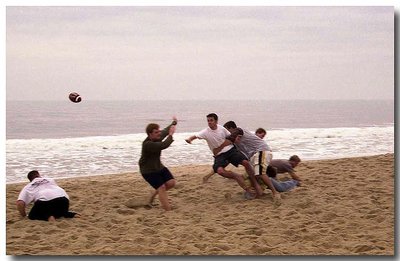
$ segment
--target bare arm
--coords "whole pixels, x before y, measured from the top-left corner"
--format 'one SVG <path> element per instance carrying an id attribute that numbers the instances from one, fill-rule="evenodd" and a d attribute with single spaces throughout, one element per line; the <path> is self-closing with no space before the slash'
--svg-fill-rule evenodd
<path id="1" fill-rule="evenodd" d="M 232 141 L 228 140 L 225 140 L 220 146 L 214 149 L 213 148 L 213 153 L 215 157 L 224 147 L 225 147 L 232 144 Z"/>
<path id="2" fill-rule="evenodd" d="M 26 216 L 26 211 L 25 209 L 26 205 L 24 201 L 20 200 L 18 200 L 16 204 L 17 205 L 17 209 L 22 217 L 26 217 L 27 215 Z"/>
<path id="3" fill-rule="evenodd" d="M 289 172 L 290 176 L 295 180 L 300 181 L 302 181 L 300 177 L 294 172 Z"/>
<path id="4" fill-rule="evenodd" d="M 177 118 L 174 115 L 172 119 L 173 120 L 172 123 L 162 130 L 161 136 L 161 140 L 163 140 L 166 136 L 171 135 L 170 128 L 171 130 L 171 128 L 176 126 L 178 122 Z"/>
<path id="5" fill-rule="evenodd" d="M 188 143 L 191 144 L 192 141 L 198 138 L 194 135 L 184 140 Z"/>

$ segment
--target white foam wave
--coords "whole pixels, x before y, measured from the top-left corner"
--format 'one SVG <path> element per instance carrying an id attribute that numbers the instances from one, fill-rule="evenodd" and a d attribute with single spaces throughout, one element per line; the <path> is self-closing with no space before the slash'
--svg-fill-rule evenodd
<path id="1" fill-rule="evenodd" d="M 146 134 L 128 134 L 130 135 L 53 139 L 6 139 L 6 157 L 7 183 L 26 181 L 26 174 L 33 169 L 38 169 L 42 174 L 56 178 L 70 177 L 138 171 L 138 162 L 141 152 L 141 143 L 146 138 Z M 297 129 L 284 129 L 268 131 L 266 140 L 274 152 L 274 158 L 287 158 L 295 153 L 305 160 L 310 159 L 324 159 L 394 153 L 394 125 L 385 127 L 343 128 L 333 128 L 321 129 L 317 128 Z M 195 140 L 192 144 L 188 144 L 183 140 L 195 133 L 178 133 L 174 135 L 175 142 L 167 149 L 163 151 L 162 160 L 166 166 L 172 166 L 194 164 L 212 164 L 213 158 L 205 141 Z"/>

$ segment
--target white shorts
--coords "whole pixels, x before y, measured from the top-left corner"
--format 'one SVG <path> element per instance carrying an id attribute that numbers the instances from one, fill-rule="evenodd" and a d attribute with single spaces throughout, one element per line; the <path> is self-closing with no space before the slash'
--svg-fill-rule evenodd
<path id="1" fill-rule="evenodd" d="M 259 151 L 251 157 L 250 161 L 254 169 L 256 175 L 266 174 L 266 172 L 267 168 L 271 161 L 273 156 L 271 151 Z"/>

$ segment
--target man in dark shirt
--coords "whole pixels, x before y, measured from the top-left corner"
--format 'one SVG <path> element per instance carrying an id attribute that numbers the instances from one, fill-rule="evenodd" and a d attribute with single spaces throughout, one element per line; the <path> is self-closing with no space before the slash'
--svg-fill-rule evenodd
<path id="1" fill-rule="evenodd" d="M 286 172 L 290 174 L 292 178 L 298 181 L 301 181 L 300 177 L 296 174 L 294 168 L 301 162 L 300 158 L 296 155 L 294 155 L 290 157 L 289 160 L 281 159 L 272 159 L 269 165 L 275 168 L 276 168 L 277 173 L 286 173 Z"/>
<path id="2" fill-rule="evenodd" d="M 166 210 L 171 210 L 168 198 L 167 191 L 175 186 L 175 179 L 169 170 L 162 164 L 160 159 L 161 155 L 161 151 L 169 147 L 173 141 L 173 135 L 175 131 L 175 127 L 177 123 L 177 119 L 173 116 L 173 122 L 167 127 L 161 131 L 159 125 L 151 122 L 146 128 L 146 132 L 148 136 L 143 142 L 142 147 L 142 153 L 139 162 L 140 171 L 143 177 L 155 190 L 150 197 L 150 204 L 152 203 L 156 195 L 158 194 L 162 208 Z"/>

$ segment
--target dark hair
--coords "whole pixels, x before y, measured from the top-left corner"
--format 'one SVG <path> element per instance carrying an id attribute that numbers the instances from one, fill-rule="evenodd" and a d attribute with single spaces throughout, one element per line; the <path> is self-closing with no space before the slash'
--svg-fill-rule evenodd
<path id="1" fill-rule="evenodd" d="M 233 129 L 231 128 L 236 129 L 237 127 L 237 126 L 234 121 L 230 121 L 226 122 L 223 126 L 227 129 Z"/>
<path id="2" fill-rule="evenodd" d="M 215 121 L 218 121 L 218 116 L 216 115 L 218 114 L 212 113 L 209 114 L 205 117 L 210 118 L 208 117 L 214 118 Z"/>
<path id="3" fill-rule="evenodd" d="M 296 155 L 292 155 L 289 159 L 289 161 L 300 162 L 301 162 L 301 159 Z"/>
<path id="4" fill-rule="evenodd" d="M 277 174 L 277 170 L 276 168 L 271 166 L 267 166 L 266 174 L 270 177 L 275 178 Z"/>
<path id="5" fill-rule="evenodd" d="M 259 128 L 255 131 L 256 135 L 258 133 L 262 133 L 266 134 L 266 130 L 263 128 Z"/>
<path id="6" fill-rule="evenodd" d="M 40 175 L 38 171 L 37 170 L 33 170 L 29 172 L 27 176 L 29 180 L 29 181 L 33 181 L 32 180 Z"/>
<path id="7" fill-rule="evenodd" d="M 151 123 L 147 125 L 146 130 L 147 135 L 148 135 L 154 131 L 152 130 L 159 129 L 159 125 L 154 123 Z"/>

